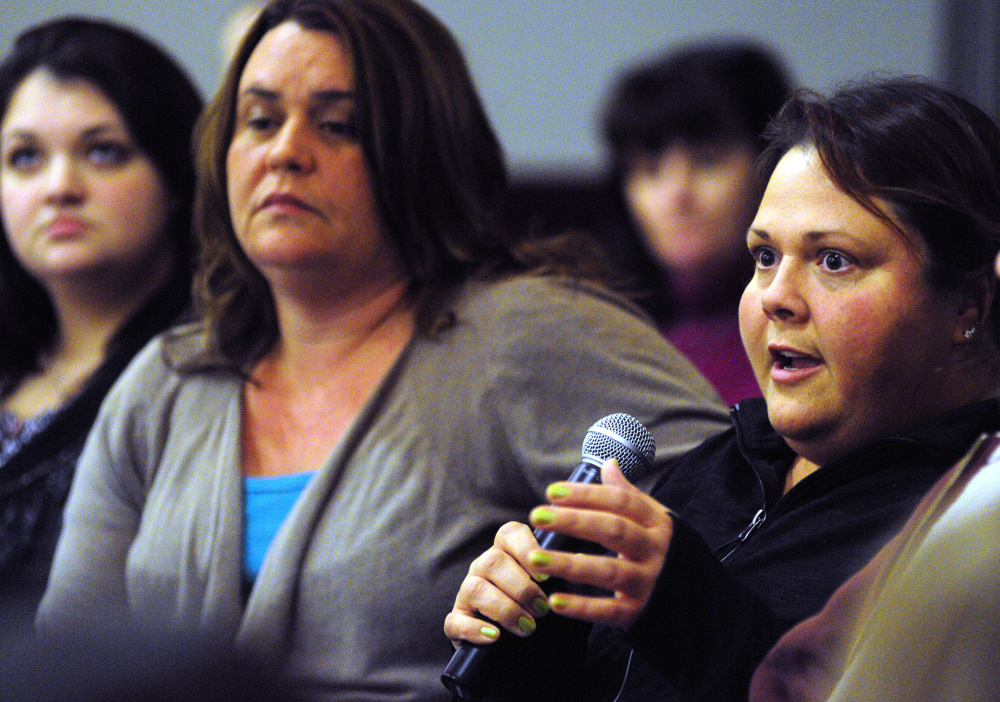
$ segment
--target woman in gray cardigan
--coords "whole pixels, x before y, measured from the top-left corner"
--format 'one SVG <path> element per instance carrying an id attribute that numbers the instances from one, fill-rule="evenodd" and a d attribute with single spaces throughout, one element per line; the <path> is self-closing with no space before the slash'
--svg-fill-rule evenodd
<path id="1" fill-rule="evenodd" d="M 289 678 L 324 699 L 409 700 L 447 699 L 438 678 L 451 650 L 438 625 L 473 556 L 488 546 L 498 525 L 523 515 L 578 459 L 586 428 L 608 413 L 626 411 L 650 427 L 664 460 L 725 426 L 726 414 L 713 391 L 632 306 L 599 287 L 566 277 L 556 258 L 505 233 L 497 222 L 506 180 L 503 158 L 455 42 L 439 22 L 409 0 L 283 0 L 269 4 L 251 27 L 200 127 L 195 229 L 202 253 L 194 287 L 200 318 L 149 346 L 113 390 L 85 449 L 39 621 L 51 632 L 120 608 L 194 627 L 250 655 L 282 664 Z"/>

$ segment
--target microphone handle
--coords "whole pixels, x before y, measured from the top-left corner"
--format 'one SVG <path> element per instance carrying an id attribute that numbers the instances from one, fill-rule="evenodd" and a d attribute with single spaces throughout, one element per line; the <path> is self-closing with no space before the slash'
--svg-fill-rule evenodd
<path id="1" fill-rule="evenodd" d="M 480 700 L 488 694 L 488 681 L 503 673 L 500 663 L 509 649 L 524 641 L 509 633 L 495 643 L 482 645 L 464 641 L 459 645 L 442 674 L 441 679 L 446 688 L 453 693 L 455 700 Z M 577 539 L 553 532 L 536 529 L 533 533 L 542 549 L 577 552 L 586 549 L 584 543 Z M 600 466 L 585 457 L 570 475 L 568 481 L 583 484 L 600 483 Z M 547 595 L 553 589 L 558 579 L 551 579 L 539 585 Z"/>

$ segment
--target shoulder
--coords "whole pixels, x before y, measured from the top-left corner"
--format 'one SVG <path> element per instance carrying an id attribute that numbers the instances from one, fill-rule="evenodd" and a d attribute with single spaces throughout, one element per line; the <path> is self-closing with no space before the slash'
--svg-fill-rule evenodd
<path id="1" fill-rule="evenodd" d="M 628 357 L 656 365 L 672 365 L 679 374 L 686 374 L 678 352 L 666 341 L 649 318 L 630 301 L 596 285 L 559 278 L 525 274 L 494 280 L 477 280 L 468 282 L 457 291 L 450 308 L 456 323 L 452 330 L 456 341 L 477 338 L 487 344 L 490 357 L 513 356 L 520 361 L 543 361 L 547 355 L 556 355 L 566 360 L 597 356 Z"/>
<path id="2" fill-rule="evenodd" d="M 528 274 L 520 274 L 497 279 L 480 279 L 467 282 L 459 291 L 455 299 L 456 311 L 471 314 L 481 312 L 525 317 L 542 312 L 559 312 L 572 315 L 585 315 L 597 312 L 643 324 L 655 329 L 652 320 L 633 302 L 596 283 L 575 280 L 563 277 Z"/>
<path id="3" fill-rule="evenodd" d="M 109 392 L 101 412 L 106 421 L 115 424 L 127 424 L 133 428 L 142 426 L 149 430 L 150 425 L 171 414 L 176 414 L 172 409 L 182 396 L 192 397 L 184 414 L 193 412 L 192 419 L 200 413 L 213 411 L 217 397 L 221 402 L 227 394 L 218 392 L 222 385 L 233 383 L 231 375 L 219 371 L 185 372 L 177 370 L 177 361 L 191 345 L 182 328 L 169 330 L 155 337 L 136 355 Z"/>

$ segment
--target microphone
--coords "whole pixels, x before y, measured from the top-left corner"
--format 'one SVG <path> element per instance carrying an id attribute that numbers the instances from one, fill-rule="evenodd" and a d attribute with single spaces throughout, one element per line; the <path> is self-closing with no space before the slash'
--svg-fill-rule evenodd
<path id="1" fill-rule="evenodd" d="M 568 478 L 569 482 L 588 484 L 600 483 L 600 468 L 609 457 L 616 459 L 623 474 L 631 483 L 640 479 L 651 466 L 655 451 L 655 443 L 649 431 L 633 417 L 624 413 L 615 413 L 604 417 L 590 427 L 583 440 L 581 461 Z M 477 700 L 486 694 L 489 680 L 500 673 L 498 661 L 505 655 L 506 649 L 526 642 L 513 636 L 504 636 L 495 644 L 481 645 L 463 641 L 453 655 L 441 676 L 442 683 L 451 691 L 457 700 Z M 534 534 L 542 549 L 569 551 L 579 551 L 582 544 L 578 539 L 553 532 L 536 529 Z"/>

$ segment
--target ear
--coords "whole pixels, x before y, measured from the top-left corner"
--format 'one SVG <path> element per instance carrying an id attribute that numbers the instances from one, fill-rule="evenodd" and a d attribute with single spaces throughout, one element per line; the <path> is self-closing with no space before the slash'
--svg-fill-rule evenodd
<path id="1" fill-rule="evenodd" d="M 957 345 L 968 345 L 977 341 L 978 337 L 988 333 L 984 327 L 990 312 L 996 289 L 997 279 L 992 275 L 979 278 L 967 286 L 964 296 L 960 299 L 953 336 L 953 342 Z"/>

